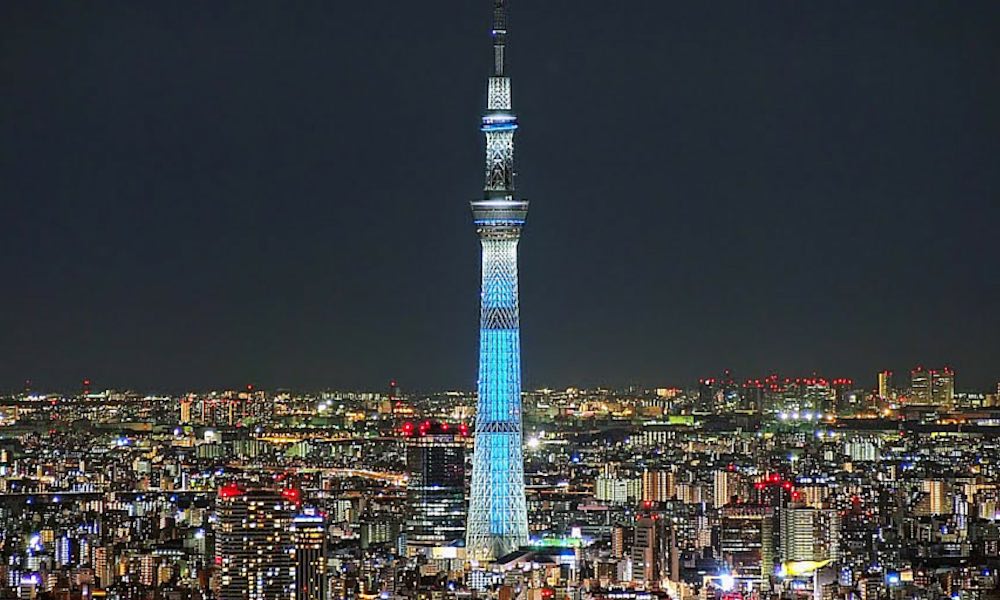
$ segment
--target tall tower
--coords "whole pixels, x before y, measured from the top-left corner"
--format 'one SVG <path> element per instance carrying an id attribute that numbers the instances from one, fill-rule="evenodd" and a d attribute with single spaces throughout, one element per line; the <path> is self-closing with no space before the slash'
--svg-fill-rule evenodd
<path id="1" fill-rule="evenodd" d="M 521 229 L 527 214 L 528 202 L 514 198 L 514 134 L 518 124 L 512 111 L 510 78 L 506 74 L 505 58 L 507 9 L 506 0 L 494 0 L 493 30 L 494 65 L 487 87 L 487 109 L 482 119 L 482 130 L 486 135 L 485 185 L 483 198 L 470 203 L 482 248 L 482 273 L 478 401 L 469 513 L 466 537 L 467 556 L 471 560 L 490 562 L 529 542 L 523 472 L 520 349 L 517 263 L 517 248 Z"/>

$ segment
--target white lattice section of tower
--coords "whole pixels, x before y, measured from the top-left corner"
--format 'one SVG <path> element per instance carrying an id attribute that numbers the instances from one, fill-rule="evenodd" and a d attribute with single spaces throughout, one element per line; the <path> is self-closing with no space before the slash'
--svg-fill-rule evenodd
<path id="1" fill-rule="evenodd" d="M 510 78 L 506 77 L 490 77 L 488 82 L 487 99 L 487 110 L 491 110 L 509 111 L 512 107 Z"/>

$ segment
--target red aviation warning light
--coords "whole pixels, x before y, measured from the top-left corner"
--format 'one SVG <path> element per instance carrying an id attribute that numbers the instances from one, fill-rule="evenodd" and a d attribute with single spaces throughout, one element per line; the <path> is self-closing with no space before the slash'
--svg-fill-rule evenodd
<path id="1" fill-rule="evenodd" d="M 432 421 L 426 420 L 419 423 L 408 421 L 403 423 L 398 430 L 403 437 L 420 437 L 442 435 L 450 435 L 467 436 L 469 432 L 468 428 L 464 423 L 454 424 L 441 421 Z"/>
<path id="2" fill-rule="evenodd" d="M 230 483 L 221 487 L 218 491 L 218 495 L 220 499 L 231 499 L 243 495 L 243 491 L 237 483 Z"/>

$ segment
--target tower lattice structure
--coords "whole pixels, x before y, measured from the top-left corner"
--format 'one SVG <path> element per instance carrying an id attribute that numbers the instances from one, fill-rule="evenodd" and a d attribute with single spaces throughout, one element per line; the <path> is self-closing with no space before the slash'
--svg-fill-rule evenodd
<path id="1" fill-rule="evenodd" d="M 506 73 L 507 0 L 494 0 L 493 30 L 494 66 L 487 87 L 487 109 L 482 119 L 482 130 L 486 136 L 485 184 L 483 199 L 471 202 L 475 225 L 482 245 L 482 272 L 478 400 L 471 490 L 466 537 L 467 555 L 470 560 L 489 562 L 499 558 L 529 542 L 523 471 L 520 344 L 518 293 L 517 248 L 521 230 L 526 218 L 528 202 L 514 197 L 514 135 L 519 123 L 512 111 L 510 79 Z"/>

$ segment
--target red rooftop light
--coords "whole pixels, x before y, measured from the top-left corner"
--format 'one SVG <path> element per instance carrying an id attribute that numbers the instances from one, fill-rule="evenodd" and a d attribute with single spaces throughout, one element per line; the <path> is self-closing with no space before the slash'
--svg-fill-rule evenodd
<path id="1" fill-rule="evenodd" d="M 235 483 L 230 483 L 221 487 L 218 491 L 219 498 L 224 499 L 230 499 L 243 495 L 243 490 Z"/>
<path id="2" fill-rule="evenodd" d="M 428 421 L 422 421 L 419 425 L 412 422 L 405 422 L 402 426 L 400 430 L 404 437 L 423 437 L 428 435 L 447 434 L 453 434 L 455 425 L 440 421 Z M 459 435 L 464 436 L 468 435 L 468 427 L 463 423 L 457 424 L 457 431 Z"/>

